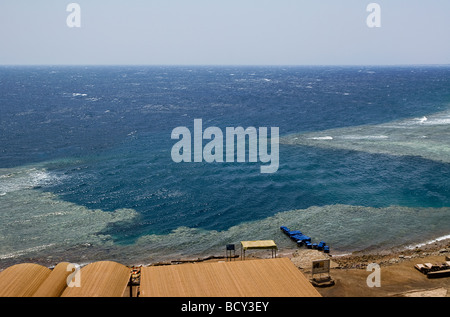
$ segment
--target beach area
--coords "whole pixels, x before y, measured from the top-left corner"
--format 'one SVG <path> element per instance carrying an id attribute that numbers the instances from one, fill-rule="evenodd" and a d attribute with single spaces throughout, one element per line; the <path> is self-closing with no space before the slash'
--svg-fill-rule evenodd
<path id="1" fill-rule="evenodd" d="M 444 239 L 412 248 L 393 248 L 375 252 L 355 252 L 344 255 L 337 255 L 303 247 L 279 250 L 276 257 L 289 258 L 308 280 L 314 285 L 321 296 L 326 297 L 348 298 L 363 297 L 450 297 L 450 275 L 437 278 L 430 278 L 416 269 L 414 265 L 426 263 L 440 264 L 450 259 L 450 239 Z M 215 255 L 203 258 L 190 258 L 178 259 L 150 264 L 152 266 L 184 265 L 190 263 L 208 263 L 212 262 L 241 261 L 240 255 L 235 255 L 234 259 L 227 259 L 226 256 Z M 312 261 L 330 260 L 330 280 L 326 274 L 312 276 Z M 367 280 L 372 271 L 366 269 L 370 263 L 377 263 L 380 268 L 380 287 L 368 287 Z M 246 255 L 246 260 L 267 259 L 272 257 L 270 251 L 264 250 L 258 250 Z M 314 283 L 314 279 L 320 283 Z M 274 298 L 279 295 L 273 294 Z"/>
<path id="2" fill-rule="evenodd" d="M 437 298 L 450 297 L 450 274 L 434 278 L 430 278 L 415 268 L 415 265 L 427 263 L 440 264 L 450 260 L 450 239 L 442 239 L 413 248 L 405 249 L 395 248 L 374 252 L 354 252 L 350 254 L 338 255 L 304 247 L 298 247 L 290 249 L 280 249 L 276 254 L 276 258 L 288 258 L 294 265 L 314 287 L 322 297 L 337 298 L 384 297 L 432 297 Z M 177 266 L 207 263 L 228 262 L 243 262 L 255 260 L 267 260 L 274 257 L 269 250 L 251 250 L 246 256 L 244 261 L 238 251 L 233 255 L 217 254 L 202 258 L 186 257 L 144 265 L 134 266 L 127 266 L 131 271 L 135 270 L 142 271 L 143 268 Z M 330 267 L 329 274 L 325 273 L 312 275 L 312 263 L 319 260 L 330 260 Z M 379 280 L 380 284 L 375 286 L 368 283 L 372 270 L 368 268 L 375 263 L 380 269 Z M 129 285 L 123 294 L 123 297 L 140 297 L 139 282 L 131 290 Z M 274 292 L 269 296 L 275 298 L 281 295 Z M 56 267 L 50 267 L 52 271 Z M 273 274 L 277 274 L 276 270 Z"/>
<path id="3" fill-rule="evenodd" d="M 321 251 L 308 249 L 301 247 L 290 250 L 281 250 L 276 256 L 289 258 L 308 280 L 312 280 L 311 269 L 313 261 L 330 259 L 330 276 L 333 283 L 327 283 L 327 274 L 315 275 L 314 278 L 325 281 L 322 286 L 315 286 L 319 293 L 324 297 L 450 297 L 450 275 L 437 278 L 429 278 L 415 268 L 416 264 L 430 263 L 439 264 L 447 261 L 450 256 L 450 239 L 445 239 L 410 249 L 392 249 L 375 252 L 355 252 L 345 255 L 339 255 L 327 254 Z M 188 263 L 195 263 L 225 261 L 220 255 L 207 258 L 177 260 L 152 264 L 156 265 L 182 265 Z M 380 287 L 369 287 L 366 282 L 371 272 L 366 269 L 371 262 L 380 265 Z M 256 259 L 271 258 L 270 251 L 257 251 L 245 257 L 247 260 Z"/>
<path id="4" fill-rule="evenodd" d="M 334 285 L 327 287 L 320 287 L 316 289 L 325 297 L 450 297 L 450 280 L 449 276 L 431 279 L 413 267 L 417 264 L 429 263 L 436 264 L 444 263 L 450 254 L 450 239 L 439 241 L 413 249 L 403 250 L 386 250 L 382 252 L 374 253 L 356 252 L 350 255 L 329 257 L 331 261 L 330 276 L 334 281 Z M 291 259 L 307 277 L 311 276 L 311 265 L 307 264 L 312 260 L 320 259 L 325 254 L 316 252 L 311 254 L 311 259 L 308 259 L 307 250 L 298 250 L 292 254 Z M 380 265 L 380 287 L 369 287 L 366 280 L 373 271 L 366 269 L 371 262 Z"/>
<path id="5" fill-rule="evenodd" d="M 445 239 L 410 249 L 392 249 L 375 252 L 355 252 L 345 255 L 333 255 L 332 252 L 328 254 L 321 251 L 300 247 L 293 249 L 284 249 L 277 253 L 277 257 L 289 258 L 302 273 L 316 288 L 322 297 L 348 298 L 371 297 L 432 297 L 436 298 L 445 297 L 450 297 L 450 275 L 437 278 L 430 278 L 416 269 L 414 265 L 426 263 L 439 264 L 449 260 L 450 254 L 450 239 Z M 150 264 L 154 266 L 181 265 L 192 263 L 222 262 L 227 261 L 225 256 L 217 255 L 203 258 L 188 258 Z M 330 259 L 330 280 L 326 274 L 312 276 L 312 261 Z M 367 280 L 372 271 L 368 271 L 367 266 L 373 262 L 380 266 L 380 279 L 381 285 L 377 287 L 368 287 Z M 265 259 L 272 258 L 270 251 L 265 250 L 253 251 L 246 256 L 246 260 Z M 236 255 L 234 261 L 241 261 L 240 257 Z M 313 277 L 320 283 L 314 283 Z M 277 297 L 277 293 L 272 296 Z"/>

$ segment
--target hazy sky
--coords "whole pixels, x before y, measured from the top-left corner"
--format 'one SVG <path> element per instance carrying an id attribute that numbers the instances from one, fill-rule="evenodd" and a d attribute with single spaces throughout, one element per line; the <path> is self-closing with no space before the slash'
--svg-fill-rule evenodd
<path id="1" fill-rule="evenodd" d="M 371 64 L 450 64 L 450 0 L 386 0 L 382 1 L 360 0 L 158 0 L 0 0 L 0 64 L 115 64 L 252 65 Z M 381 28 L 369 28 L 365 22 L 370 13 L 365 10 L 370 2 L 377 2 L 381 7 Z M 70 13 L 65 10 L 70 2 L 79 3 L 81 10 L 81 27 L 69 28 L 65 22 Z"/>

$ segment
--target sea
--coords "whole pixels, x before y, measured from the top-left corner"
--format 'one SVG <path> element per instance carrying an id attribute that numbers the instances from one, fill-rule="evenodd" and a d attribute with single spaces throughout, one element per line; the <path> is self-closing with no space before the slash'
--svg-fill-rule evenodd
<path id="1" fill-rule="evenodd" d="M 450 65 L 416 66 L 0 66 L 0 269 L 21 262 L 33 262 L 51 266 L 63 261 L 81 264 L 110 259 L 126 265 L 144 265 L 173 260 L 226 256 L 226 244 L 235 244 L 238 255 L 241 240 L 274 240 L 281 252 L 299 247 L 280 230 L 280 226 L 301 231 L 315 242 L 324 241 L 330 248 L 330 254 L 338 255 L 361 251 L 377 252 L 394 248 L 413 248 L 450 237 Z M 262 162 L 248 159 L 243 162 L 175 162 L 170 154 L 177 141 L 171 134 L 176 127 L 185 127 L 194 132 L 194 119 L 202 119 L 203 128 L 216 127 L 225 132 L 227 127 L 279 128 L 279 167 L 275 173 L 261 173 Z"/>

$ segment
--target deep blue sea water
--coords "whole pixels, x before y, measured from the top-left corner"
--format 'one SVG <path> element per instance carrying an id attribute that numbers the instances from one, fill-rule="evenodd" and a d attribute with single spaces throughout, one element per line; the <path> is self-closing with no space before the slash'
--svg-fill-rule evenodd
<path id="1" fill-rule="evenodd" d="M 207 67 L 156 66 L 110 67 L 12 67 L 0 67 L 0 267 L 32 259 L 49 264 L 61 261 L 87 262 L 102 259 L 112 259 L 126 264 L 147 263 L 175 258 L 223 254 L 225 244 L 247 240 L 274 239 L 282 250 L 296 247 L 279 232 L 282 224 L 300 230 L 315 240 L 326 240 L 334 253 L 415 245 L 448 236 L 450 230 L 450 66 L 372 67 Z M 170 152 L 176 141 L 170 138 L 175 127 L 185 126 L 193 131 L 194 119 L 203 119 L 203 128 L 215 126 L 225 131 L 226 127 L 278 127 L 280 132 L 279 170 L 272 174 L 260 173 L 261 162 L 195 163 L 174 163 Z"/>

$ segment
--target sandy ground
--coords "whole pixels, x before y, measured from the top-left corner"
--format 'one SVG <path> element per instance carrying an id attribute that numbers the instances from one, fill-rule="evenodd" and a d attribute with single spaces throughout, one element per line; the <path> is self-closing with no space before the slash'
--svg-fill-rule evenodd
<path id="1" fill-rule="evenodd" d="M 450 276 L 430 279 L 415 268 L 415 264 L 421 264 L 425 263 L 440 264 L 446 261 L 446 257 L 450 257 L 450 240 L 445 240 L 411 250 L 404 251 L 387 250 L 377 253 L 368 253 L 360 252 L 344 256 L 329 254 L 316 250 L 307 249 L 303 247 L 291 250 L 284 250 L 278 253 L 277 257 L 288 257 L 303 273 L 308 279 L 312 280 L 311 269 L 313 260 L 330 259 L 330 277 L 333 285 L 325 287 L 316 287 L 320 294 L 325 297 L 450 297 Z M 379 265 L 380 286 L 368 287 L 367 279 L 374 272 L 366 270 L 371 262 Z M 192 262 L 224 261 L 223 257 L 213 257 L 209 258 L 181 261 L 172 261 L 171 265 Z M 248 255 L 245 259 L 258 258 L 271 258 L 270 253 L 266 251 L 257 251 Z M 327 279 L 327 274 L 313 276 L 317 279 Z"/>
<path id="2" fill-rule="evenodd" d="M 298 249 L 290 254 L 282 255 L 290 257 L 293 263 L 304 273 L 306 277 L 311 279 L 311 264 L 312 260 L 329 259 L 331 263 L 330 276 L 335 285 L 324 287 L 316 287 L 323 297 L 329 297 L 445 297 L 450 297 L 450 276 L 430 279 L 424 274 L 415 269 L 413 265 L 426 263 L 439 264 L 446 261 L 446 257 L 450 257 L 450 240 L 435 243 L 413 250 L 384 252 L 380 254 L 361 253 L 344 256 L 331 256 L 316 250 Z M 370 263 L 375 263 L 379 265 L 379 276 L 380 286 L 368 286 L 367 279 L 374 282 L 372 270 L 367 270 Z M 323 274 L 315 277 L 317 279 L 326 279 L 327 275 Z"/>

